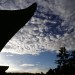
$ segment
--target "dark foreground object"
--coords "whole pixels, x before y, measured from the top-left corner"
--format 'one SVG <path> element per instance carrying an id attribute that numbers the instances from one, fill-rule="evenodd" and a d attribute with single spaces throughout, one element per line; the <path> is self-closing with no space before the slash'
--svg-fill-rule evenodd
<path id="1" fill-rule="evenodd" d="M 10 67 L 8 66 L 0 66 L 0 75 L 3 74 L 5 74 L 5 71 Z"/>
<path id="2" fill-rule="evenodd" d="M 33 4 L 29 7 L 25 9 L 15 10 L 0 10 L 0 52 L 5 45 L 12 37 L 16 32 L 26 24 L 33 15 L 36 9 L 37 5 L 35 2 L 34 4 Z M 6 74 L 4 75 L 8 74 L 4 72 L 10 67 L 8 66 L 0 66 L 0 75 L 3 75 Z"/>
<path id="3" fill-rule="evenodd" d="M 34 4 L 33 4 L 29 7 L 25 9 L 17 10 L 0 10 L 0 52 L 2 49 L 5 45 L 17 31 L 25 25 L 33 15 L 36 9 L 37 5 L 35 2 Z"/>

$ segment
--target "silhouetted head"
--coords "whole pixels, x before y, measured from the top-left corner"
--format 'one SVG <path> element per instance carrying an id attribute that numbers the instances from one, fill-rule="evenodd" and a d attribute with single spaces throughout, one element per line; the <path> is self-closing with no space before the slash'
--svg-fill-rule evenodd
<path id="1" fill-rule="evenodd" d="M 33 4 L 27 8 L 26 9 L 14 10 L 0 10 L 0 52 L 2 49 L 5 45 L 17 31 L 25 25 L 33 15 L 36 9 L 37 5 L 35 2 L 34 4 Z"/>

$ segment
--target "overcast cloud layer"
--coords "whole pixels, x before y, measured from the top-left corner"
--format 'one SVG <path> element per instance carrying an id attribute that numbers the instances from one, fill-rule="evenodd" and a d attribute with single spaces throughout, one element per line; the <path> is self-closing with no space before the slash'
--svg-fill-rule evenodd
<path id="1" fill-rule="evenodd" d="M 32 55 L 38 54 L 42 52 L 50 50 L 50 51 L 59 50 L 59 49 L 61 46 L 65 46 L 66 48 L 70 50 L 71 49 L 75 50 L 75 28 L 74 30 L 75 26 L 75 20 L 74 22 L 75 14 L 74 16 L 75 12 L 74 10 L 75 10 L 74 4 L 75 6 L 75 0 L 46 0 L 34 0 L 35 1 L 31 0 L 1 0 L 0 5 L 0 9 L 2 10 L 7 9 L 11 9 L 9 10 L 14 9 L 14 10 L 18 9 L 22 9 L 27 7 L 33 3 L 35 2 L 37 2 L 38 5 L 37 10 L 34 15 L 28 23 L 20 30 L 19 31 L 14 37 L 10 40 L 2 51 L 3 52 L 9 52 L 19 54 L 34 54 Z M 55 16 L 54 18 L 52 17 Z"/>

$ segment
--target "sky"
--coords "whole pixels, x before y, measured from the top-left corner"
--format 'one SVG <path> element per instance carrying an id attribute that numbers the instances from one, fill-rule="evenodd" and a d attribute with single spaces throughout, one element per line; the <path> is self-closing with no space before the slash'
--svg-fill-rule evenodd
<path id="1" fill-rule="evenodd" d="M 0 9 L 3 10 L 7 9 L 6 10 L 10 9 L 10 10 L 14 9 L 14 10 L 26 8 L 32 4 L 32 3 L 36 2 L 37 4 L 37 9 L 33 16 L 27 24 L 16 33 L 6 45 L 3 49 L 0 54 L 0 64 L 2 65 L 6 65 L 10 66 L 7 72 L 12 72 L 10 71 L 17 72 L 42 72 L 46 72 L 50 69 L 48 68 L 55 68 L 56 66 L 55 62 L 56 56 L 56 55 L 58 52 L 59 48 L 64 46 L 68 49 L 66 50 L 75 50 L 75 45 L 74 47 L 75 41 L 75 28 L 74 30 L 75 24 L 75 20 L 74 22 L 75 15 L 74 8 L 75 10 L 74 4 L 75 6 L 75 1 L 67 0 L 33 0 L 35 1 L 31 0 L 0 0 Z"/>
<path id="2" fill-rule="evenodd" d="M 0 56 L 0 65 L 9 66 L 11 67 L 5 72 L 29 72 L 33 73 L 38 72 L 42 72 L 46 73 L 50 68 L 55 68 L 56 66 L 55 61 L 56 57 L 56 53 L 52 52 L 47 52 L 49 51 L 45 52 L 44 52 L 38 55 L 22 54 L 24 55 L 15 54 L 7 53 L 1 53 Z"/>

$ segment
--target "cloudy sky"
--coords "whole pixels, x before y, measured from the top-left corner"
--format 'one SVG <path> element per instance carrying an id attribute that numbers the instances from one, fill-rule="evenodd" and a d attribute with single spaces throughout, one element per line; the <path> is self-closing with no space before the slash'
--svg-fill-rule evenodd
<path id="1" fill-rule="evenodd" d="M 14 10 L 26 8 L 32 4 L 32 3 L 36 2 L 38 6 L 37 5 L 37 9 L 30 21 L 14 35 L 12 39 L 7 43 L 0 54 L 0 64 L 3 65 L 7 65 L 11 67 L 6 71 L 11 72 L 11 71 L 16 72 L 42 72 L 40 71 L 46 72 L 50 69 L 48 68 L 52 68 L 56 67 L 55 61 L 54 61 L 56 57 L 56 53 L 57 53 L 60 47 L 64 46 L 68 49 L 66 50 L 75 50 L 75 45 L 74 47 L 75 41 L 75 28 L 74 30 L 75 24 L 75 20 L 74 22 L 75 17 L 75 13 L 74 11 L 75 9 L 74 4 L 75 6 L 75 1 L 67 0 L 33 0 L 35 1 L 31 0 L 0 0 L 0 10 L 6 10 L 10 9 L 10 10 L 14 9 Z M 5 62 L 6 61 L 8 62 Z"/>

